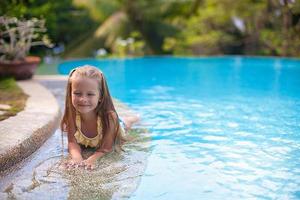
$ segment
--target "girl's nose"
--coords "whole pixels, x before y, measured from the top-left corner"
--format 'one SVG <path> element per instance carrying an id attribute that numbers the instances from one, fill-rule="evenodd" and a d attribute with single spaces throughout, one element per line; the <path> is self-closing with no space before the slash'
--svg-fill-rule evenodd
<path id="1" fill-rule="evenodd" d="M 87 102 L 87 97 L 83 96 L 80 98 L 81 103 L 82 102 Z"/>

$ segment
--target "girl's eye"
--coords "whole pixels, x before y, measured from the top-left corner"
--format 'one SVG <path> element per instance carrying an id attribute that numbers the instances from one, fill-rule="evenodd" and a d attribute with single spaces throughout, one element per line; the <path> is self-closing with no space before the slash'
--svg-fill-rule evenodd
<path id="1" fill-rule="evenodd" d="M 81 95 L 81 93 L 77 92 L 72 93 L 77 96 Z"/>
<path id="2" fill-rule="evenodd" d="M 89 92 L 88 96 L 94 96 L 96 94 L 90 93 Z"/>

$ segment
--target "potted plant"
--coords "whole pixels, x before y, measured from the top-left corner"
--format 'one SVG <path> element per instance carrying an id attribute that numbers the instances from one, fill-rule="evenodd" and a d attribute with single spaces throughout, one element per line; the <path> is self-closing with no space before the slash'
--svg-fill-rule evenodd
<path id="1" fill-rule="evenodd" d="M 52 45 L 48 38 L 46 34 L 45 21 L 34 18 L 27 20 L 21 20 L 14 17 L 10 17 L 0 16 L 0 77 L 11 76 L 15 77 L 18 80 L 30 79 L 33 75 L 37 67 L 40 62 L 40 58 L 36 56 L 28 56 L 30 50 L 32 46 L 41 45 L 45 45 L 49 47 Z"/>

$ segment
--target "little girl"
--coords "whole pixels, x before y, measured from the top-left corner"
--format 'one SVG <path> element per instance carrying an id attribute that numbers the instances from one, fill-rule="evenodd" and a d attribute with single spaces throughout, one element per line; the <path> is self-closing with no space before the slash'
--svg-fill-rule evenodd
<path id="1" fill-rule="evenodd" d="M 128 130 L 132 125 L 134 123 L 138 121 L 138 116 L 127 116 L 121 121 L 118 116 L 108 89 L 105 77 L 100 70 L 92 66 L 84 66 L 75 68 L 70 72 L 68 80 L 66 92 L 65 109 L 61 124 L 61 130 L 68 133 L 68 148 L 71 158 L 71 159 L 67 164 L 67 168 L 77 167 L 81 166 L 87 169 L 95 169 L 95 161 L 107 153 L 112 151 L 114 146 L 116 150 L 121 149 L 121 145 L 125 141 L 124 134 L 124 130 Z M 82 147 L 90 147 L 95 149 L 95 151 L 91 156 L 84 160 L 81 153 Z M 124 124 L 124 129 L 120 127 L 120 122 Z"/>

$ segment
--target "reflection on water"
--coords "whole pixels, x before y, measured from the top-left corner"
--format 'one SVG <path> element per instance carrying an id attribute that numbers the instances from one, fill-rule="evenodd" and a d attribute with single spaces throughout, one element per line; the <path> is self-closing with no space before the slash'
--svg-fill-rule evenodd
<path id="1" fill-rule="evenodd" d="M 66 135 L 62 136 L 61 131 L 57 130 L 49 140 L 36 152 L 5 175 L 1 178 L 0 185 L 1 192 L 0 199 L 116 199 L 129 197 L 131 193 L 135 190 L 145 169 L 147 156 L 149 151 L 149 140 L 145 129 L 137 128 L 130 132 L 134 139 L 124 145 L 125 152 L 119 153 L 114 152 L 106 155 L 98 161 L 96 170 L 90 171 L 82 169 L 65 170 L 64 163 L 67 159 L 68 154 L 66 146 Z M 63 107 L 64 86 L 57 82 L 43 82 L 47 87 L 51 89 L 59 101 L 60 106 Z M 93 152 L 86 150 L 83 153 L 85 158 Z"/>
<path id="2" fill-rule="evenodd" d="M 199 100 L 195 101 L 191 99 L 174 98 L 172 103 L 169 98 L 170 94 L 160 95 L 160 102 L 153 102 L 139 107 L 139 112 L 143 112 L 143 116 L 147 119 L 148 127 L 151 133 L 153 149 L 151 154 L 148 158 L 148 164 L 140 185 L 130 199 L 270 199 L 300 199 L 299 193 L 300 179 L 300 150 L 299 119 L 300 103 L 292 99 L 274 99 L 250 97 L 244 98 L 236 96 L 232 98 Z"/>

